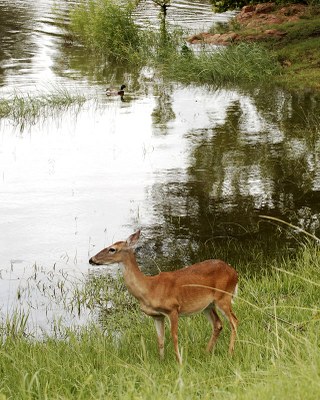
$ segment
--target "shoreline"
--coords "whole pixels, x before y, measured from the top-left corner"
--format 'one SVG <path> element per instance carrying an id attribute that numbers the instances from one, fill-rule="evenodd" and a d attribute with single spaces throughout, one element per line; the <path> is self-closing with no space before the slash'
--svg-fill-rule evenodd
<path id="1" fill-rule="evenodd" d="M 320 43 L 320 7 L 301 4 L 280 5 L 270 2 L 244 6 L 239 13 L 226 25 L 217 27 L 211 32 L 201 32 L 186 38 L 189 44 L 217 45 L 228 46 L 243 42 L 260 44 L 268 49 L 282 67 L 281 75 L 277 78 L 277 82 L 291 89 L 320 91 Z"/>

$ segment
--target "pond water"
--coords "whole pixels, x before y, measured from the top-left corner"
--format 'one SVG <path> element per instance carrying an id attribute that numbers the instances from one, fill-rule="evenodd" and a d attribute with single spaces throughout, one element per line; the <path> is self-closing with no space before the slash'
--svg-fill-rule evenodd
<path id="1" fill-rule="evenodd" d="M 58 318 L 66 318 L 55 290 L 63 285 L 66 290 L 92 273 L 88 261 L 89 256 L 116 240 L 124 239 L 137 228 L 142 228 L 143 236 L 139 258 L 144 269 L 151 271 L 156 263 L 145 265 L 144 260 L 166 259 L 167 268 L 179 267 L 198 260 L 196 251 L 204 242 L 216 245 L 236 265 L 237 255 L 228 250 L 231 242 L 244 246 L 256 246 L 268 255 L 280 240 L 277 227 L 261 219 L 259 215 L 264 214 L 280 218 L 319 236 L 320 221 L 320 139 L 319 102 L 313 93 L 297 94 L 257 87 L 251 90 L 235 88 L 218 90 L 207 86 L 188 86 L 164 81 L 151 70 L 132 71 L 101 66 L 81 49 L 68 47 L 51 11 L 54 1 L 5 0 L 0 3 L 0 97 L 7 98 L 17 93 L 35 96 L 65 87 L 72 93 L 83 93 L 89 100 L 81 107 L 76 106 L 19 127 L 10 119 L 0 119 L 0 310 L 4 316 L 20 304 L 29 311 L 33 323 L 42 327 Z M 216 21 L 226 21 L 230 15 L 212 15 L 209 4 L 202 1 L 174 1 L 168 12 L 169 20 L 192 29 L 207 28 Z M 136 13 L 139 24 L 157 24 L 158 9 L 147 1 Z M 105 96 L 105 87 L 110 84 L 118 87 L 125 82 L 129 91 L 123 99 Z M 59 0 L 60 12 L 63 16 L 76 2 Z M 48 304 L 48 291 L 53 300 Z M 286 244 L 286 234 L 280 239 Z M 211 257 L 221 257 L 218 252 Z"/>

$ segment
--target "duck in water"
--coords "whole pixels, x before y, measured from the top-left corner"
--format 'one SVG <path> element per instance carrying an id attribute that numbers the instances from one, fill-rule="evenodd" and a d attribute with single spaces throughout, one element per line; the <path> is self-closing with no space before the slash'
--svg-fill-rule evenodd
<path id="1" fill-rule="evenodd" d="M 119 91 L 111 89 L 112 88 L 107 88 L 106 91 L 106 95 L 108 96 L 117 95 L 121 96 L 121 99 L 124 95 L 124 90 L 126 87 L 127 86 L 123 84 L 123 86 L 122 84 Z"/>

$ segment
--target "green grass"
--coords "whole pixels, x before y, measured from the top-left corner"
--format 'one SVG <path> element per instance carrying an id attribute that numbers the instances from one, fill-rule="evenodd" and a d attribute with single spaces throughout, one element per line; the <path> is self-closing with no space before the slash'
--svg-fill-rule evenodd
<path id="1" fill-rule="evenodd" d="M 73 95 L 64 89 L 55 89 L 54 91 L 38 96 L 29 94 L 24 95 L 16 93 L 9 98 L 0 99 L 0 120 L 5 118 L 11 120 L 15 125 L 20 126 L 22 130 L 24 126 L 36 123 L 39 119 L 48 117 L 67 109 L 71 107 L 78 107 L 84 104 L 87 99 L 82 95 Z"/>
<path id="2" fill-rule="evenodd" d="M 320 341 L 319 334 L 320 312 L 319 304 L 320 292 L 320 246 L 309 244 L 301 247 L 297 255 L 272 264 L 260 274 L 247 276 L 240 273 L 240 293 L 233 308 L 240 321 L 235 354 L 231 359 L 227 352 L 230 331 L 226 323 L 213 354 L 208 356 L 204 349 L 210 334 L 210 326 L 202 315 L 180 319 L 179 336 L 184 362 L 182 368 L 176 364 L 173 348 L 167 328 L 165 361 L 159 362 L 153 321 L 140 312 L 135 301 L 127 295 L 122 282 L 92 277 L 83 289 L 75 294 L 76 301 L 89 304 L 99 312 L 101 326 L 90 325 L 84 328 L 64 329 L 59 337 L 47 337 L 37 341 L 27 335 L 25 319 L 19 324 L 19 316 L 4 323 L 0 332 L 2 345 L 0 351 L 0 399 L 183 399 L 268 399 L 272 398 L 313 399 L 318 398 L 320 375 Z M 113 301 L 114 308 L 106 312 L 106 301 Z"/>
<path id="3" fill-rule="evenodd" d="M 115 0 L 91 0 L 87 1 L 83 1 L 72 9 L 70 15 L 70 23 L 69 30 L 75 37 L 89 49 L 94 52 L 104 56 L 111 60 L 118 62 L 128 62 L 135 63 L 139 62 L 140 51 L 139 50 L 141 43 L 142 34 L 138 28 L 134 23 L 132 16 L 133 7 L 131 3 L 121 3 Z"/>
<path id="4" fill-rule="evenodd" d="M 203 51 L 198 54 L 194 54 L 193 52 L 183 51 L 179 54 L 174 55 L 164 66 L 164 70 L 171 79 L 176 79 L 185 82 L 205 82 L 219 85 L 231 83 L 239 83 L 266 82 L 276 75 L 280 72 L 279 64 L 275 58 L 261 46 L 257 44 L 242 43 L 242 44 L 219 49 L 213 52 L 209 52 Z"/>
<path id="5" fill-rule="evenodd" d="M 286 23 L 281 25 L 280 29 L 286 33 L 282 40 L 273 42 L 265 42 L 268 47 L 281 63 L 289 63 L 289 66 L 284 67 L 282 75 L 277 78 L 278 82 L 290 88 L 299 89 L 312 88 L 318 90 L 320 89 L 320 66 L 319 62 L 320 56 L 320 48 L 319 44 L 320 32 L 320 6 L 310 6 L 308 13 L 302 19 L 295 23 Z M 271 26 L 271 28 L 280 28 L 275 26 Z"/>
<path id="6" fill-rule="evenodd" d="M 278 59 L 282 62 L 286 62 L 289 61 L 290 65 L 289 67 L 285 68 L 285 72 L 278 79 L 279 82 L 284 84 L 288 87 L 298 89 L 309 88 L 320 89 L 320 63 L 319 65 L 320 53 L 319 38 L 309 38 L 306 39 L 295 41 L 282 46 L 273 50 Z M 320 21 L 319 23 L 319 30 L 320 28 Z"/>
<path id="7" fill-rule="evenodd" d="M 259 41 L 260 45 L 263 46 L 272 58 L 277 60 L 278 65 L 282 67 L 277 70 L 282 73 L 273 74 L 273 83 L 283 85 L 290 89 L 303 89 L 308 88 L 320 90 L 320 66 L 319 62 L 320 56 L 320 48 L 319 44 L 320 30 L 320 7 L 316 3 L 310 5 L 307 10 L 305 15 L 297 22 L 289 22 L 281 24 L 262 25 L 255 28 L 246 28 L 242 27 L 233 20 L 225 28 L 226 31 L 231 30 L 236 31 L 238 35 L 244 39 L 248 36 L 252 38 L 255 34 L 259 34 L 263 31 L 270 29 L 278 29 L 286 34 L 280 39 L 271 36 Z"/>

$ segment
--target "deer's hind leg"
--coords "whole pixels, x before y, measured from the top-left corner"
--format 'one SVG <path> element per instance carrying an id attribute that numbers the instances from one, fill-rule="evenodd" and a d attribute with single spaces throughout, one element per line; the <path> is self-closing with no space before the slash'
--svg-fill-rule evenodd
<path id="1" fill-rule="evenodd" d="M 220 311 L 221 311 L 228 320 L 230 324 L 231 330 L 231 334 L 229 348 L 229 354 L 232 355 L 234 351 L 236 337 L 237 335 L 238 320 L 234 313 L 233 312 L 231 306 L 231 296 L 223 296 L 225 297 L 217 302 L 217 306 Z"/>
<path id="2" fill-rule="evenodd" d="M 215 309 L 215 306 L 212 304 L 204 310 L 204 313 L 211 324 L 213 329 L 211 337 L 206 348 L 207 352 L 211 352 L 216 343 L 219 336 L 223 327 L 222 322 L 217 313 Z"/>

